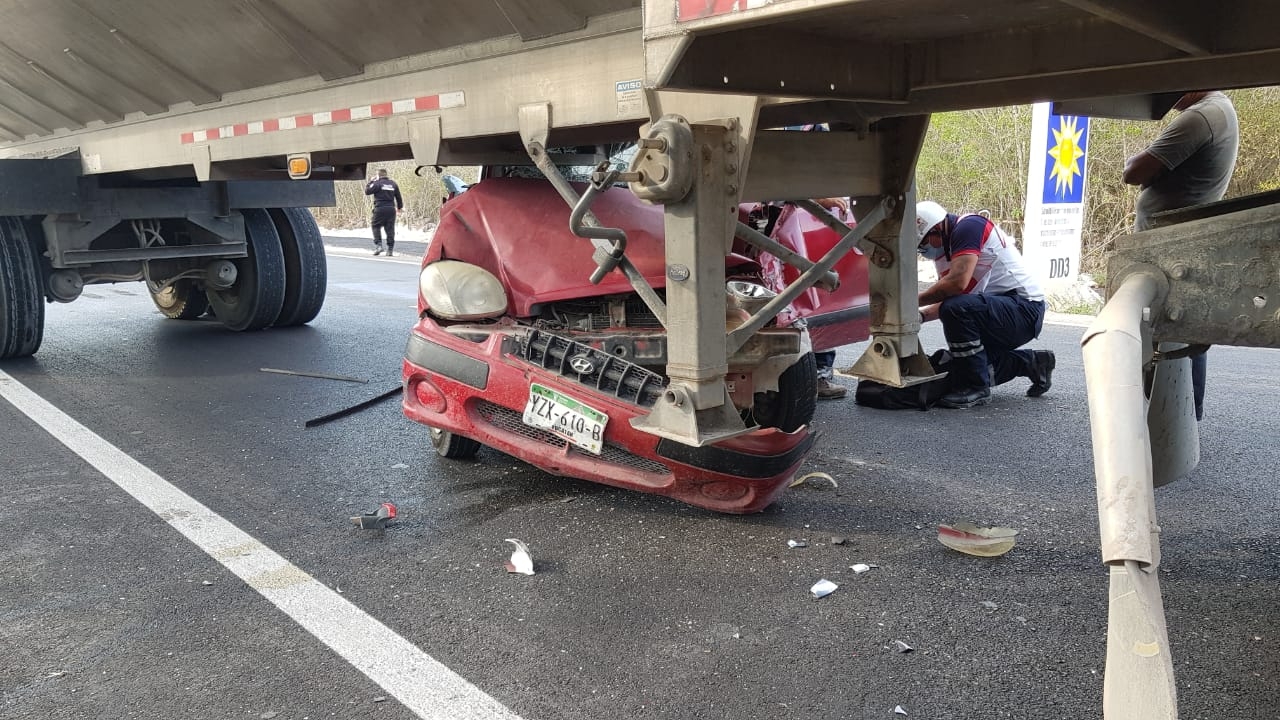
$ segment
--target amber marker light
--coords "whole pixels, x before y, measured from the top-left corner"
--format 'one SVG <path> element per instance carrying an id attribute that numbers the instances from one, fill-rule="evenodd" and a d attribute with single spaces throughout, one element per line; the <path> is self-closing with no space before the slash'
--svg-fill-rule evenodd
<path id="1" fill-rule="evenodd" d="M 291 179 L 308 179 L 311 173 L 311 162 L 309 154 L 295 154 L 288 156 L 288 171 Z"/>

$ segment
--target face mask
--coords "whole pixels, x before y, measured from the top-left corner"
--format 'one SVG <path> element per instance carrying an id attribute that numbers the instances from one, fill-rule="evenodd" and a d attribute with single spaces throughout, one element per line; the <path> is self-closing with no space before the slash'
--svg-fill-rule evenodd
<path id="1" fill-rule="evenodd" d="M 918 253 L 924 258 L 931 261 L 936 261 L 944 256 L 944 251 L 942 247 L 936 247 L 927 242 L 925 244 L 918 246 Z"/>

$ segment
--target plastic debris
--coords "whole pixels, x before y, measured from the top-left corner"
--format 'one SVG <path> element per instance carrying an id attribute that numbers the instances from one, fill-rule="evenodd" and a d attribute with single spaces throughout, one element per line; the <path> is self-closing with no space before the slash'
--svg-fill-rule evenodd
<path id="1" fill-rule="evenodd" d="M 383 696 L 373 697 L 372 703 L 381 703 L 387 701 L 387 697 Z"/>
<path id="2" fill-rule="evenodd" d="M 895 640 L 893 645 L 896 652 L 903 654 L 912 652 L 915 649 L 902 640 Z"/>
<path id="3" fill-rule="evenodd" d="M 512 544 L 515 548 L 512 553 L 510 558 L 505 564 L 507 572 L 531 576 L 535 574 L 533 563 L 528 546 L 520 539 L 509 538 L 504 541 Z"/>
<path id="4" fill-rule="evenodd" d="M 986 600 L 980 602 L 984 607 L 993 611 L 999 608 L 998 604 L 992 601 Z"/>
<path id="5" fill-rule="evenodd" d="M 305 422 L 303 426 L 309 429 L 358 412 L 391 398 L 403 395 L 403 385 L 397 384 L 396 386 L 375 397 L 360 402 L 351 406 Z"/>
<path id="6" fill-rule="evenodd" d="M 869 571 L 874 568 L 878 567 L 877 565 L 860 563 L 858 563 L 849 567 L 857 574 L 861 574 Z"/>
<path id="7" fill-rule="evenodd" d="M 397 509 L 395 505 L 384 501 L 375 512 L 362 514 L 351 518 L 352 522 L 361 529 L 370 529 L 383 530 L 397 518 Z"/>
<path id="8" fill-rule="evenodd" d="M 793 488 L 803 485 L 812 479 L 822 479 L 827 481 L 831 484 L 832 488 L 838 488 L 838 484 L 832 476 L 824 472 L 812 472 L 795 479 L 790 483 L 788 487 Z M 808 483 L 812 485 L 814 483 Z"/>
<path id="9" fill-rule="evenodd" d="M 808 543 L 804 540 L 799 540 L 791 539 L 786 542 L 790 548 L 803 548 L 808 547 Z"/>
<path id="10" fill-rule="evenodd" d="M 398 463 L 391 466 L 392 469 L 406 469 L 410 466 L 404 463 Z"/>
<path id="11" fill-rule="evenodd" d="M 901 705 L 897 705 L 894 709 L 894 714 L 903 715 L 905 716 L 909 714 L 907 712 Z"/>
<path id="12" fill-rule="evenodd" d="M 336 380 L 355 383 L 367 384 L 369 380 L 350 376 L 306 371 L 298 371 L 282 369 L 268 368 L 260 368 L 261 372 L 268 373 L 306 377 Z"/>
<path id="13" fill-rule="evenodd" d="M 847 542 L 847 538 L 840 536 L 833 536 L 830 540 L 830 545 L 845 545 Z"/>
<path id="14" fill-rule="evenodd" d="M 947 547 L 966 554 L 982 557 L 993 557 L 1003 555 L 1013 548 L 1018 531 L 1008 527 L 980 527 L 970 523 L 963 522 L 950 525 L 938 525 L 938 540 Z"/>
<path id="15" fill-rule="evenodd" d="M 811 587 L 811 594 L 816 598 L 821 598 L 831 594 L 840 586 L 826 579 L 821 579 Z"/>
<path id="16" fill-rule="evenodd" d="M 212 582 L 207 580 L 203 580 L 201 584 L 205 586 L 210 586 L 214 584 Z"/>

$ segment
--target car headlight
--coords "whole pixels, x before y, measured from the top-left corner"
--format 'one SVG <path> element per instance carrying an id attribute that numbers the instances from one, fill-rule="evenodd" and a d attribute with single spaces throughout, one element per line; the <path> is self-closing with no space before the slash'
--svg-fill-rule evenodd
<path id="1" fill-rule="evenodd" d="M 764 306 L 778 294 L 761 284 L 744 281 L 729 281 L 726 286 L 729 307 L 738 310 L 743 310 L 749 314 L 753 314 Z"/>
<path id="2" fill-rule="evenodd" d="M 507 297 L 499 280 L 490 272 L 478 266 L 459 261 L 443 260 L 425 266 L 420 274 L 419 287 L 424 302 L 434 315 L 447 320 L 471 320 L 495 317 L 505 313 L 508 304 Z"/>

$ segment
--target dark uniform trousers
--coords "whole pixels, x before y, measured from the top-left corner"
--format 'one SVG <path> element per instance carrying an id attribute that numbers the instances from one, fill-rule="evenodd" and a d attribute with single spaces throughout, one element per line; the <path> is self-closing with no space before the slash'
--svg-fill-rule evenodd
<path id="1" fill-rule="evenodd" d="M 953 359 L 950 368 L 951 387 L 960 390 L 999 385 L 1016 377 L 1030 377 L 1034 355 L 1032 350 L 1016 350 L 1039 335 L 1043 325 L 1045 306 L 1044 301 L 1033 301 L 1020 297 L 1015 290 L 1004 294 L 969 294 L 954 296 L 943 301 L 938 314 Z"/>

